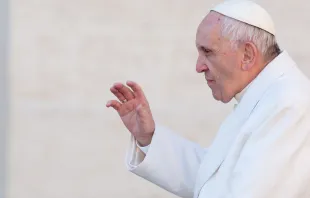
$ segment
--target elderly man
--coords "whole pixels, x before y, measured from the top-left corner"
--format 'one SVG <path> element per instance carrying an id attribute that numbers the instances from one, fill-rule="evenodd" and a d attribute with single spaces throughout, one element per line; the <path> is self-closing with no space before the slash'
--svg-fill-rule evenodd
<path id="1" fill-rule="evenodd" d="M 188 198 L 310 198 L 310 84 L 308 79 L 298 68 L 286 51 L 280 51 L 275 38 L 275 32 L 272 20 L 266 11 L 258 5 L 250 1 L 239 1 L 231 0 L 220 4 L 211 10 L 198 27 L 196 38 L 196 44 L 198 51 L 198 58 L 196 66 L 197 73 L 204 73 L 208 85 L 211 89 L 215 99 L 226 103 L 235 98 L 239 103 L 223 122 L 213 142 L 209 148 L 202 148 L 198 145 L 177 135 L 170 130 L 154 122 L 148 102 L 140 86 L 136 82 L 128 81 L 127 86 L 120 83 L 114 84 L 111 90 L 119 100 L 112 100 L 107 103 L 107 107 L 113 107 L 119 114 L 123 122 L 132 135 L 131 145 L 127 157 L 127 166 L 130 171 L 143 178 L 178 196 Z"/>

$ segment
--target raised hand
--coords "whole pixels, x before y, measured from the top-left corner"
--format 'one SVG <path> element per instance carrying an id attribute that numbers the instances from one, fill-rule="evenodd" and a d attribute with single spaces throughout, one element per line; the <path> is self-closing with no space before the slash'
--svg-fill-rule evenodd
<path id="1" fill-rule="evenodd" d="M 150 107 L 141 87 L 136 83 L 131 81 L 127 81 L 128 87 L 121 83 L 116 83 L 109 89 L 119 100 L 111 100 L 107 103 L 106 107 L 113 107 L 118 113 L 123 122 L 126 127 L 136 139 L 141 146 L 146 146 L 150 144 L 155 129 L 155 125 L 153 117 L 151 112 Z"/>

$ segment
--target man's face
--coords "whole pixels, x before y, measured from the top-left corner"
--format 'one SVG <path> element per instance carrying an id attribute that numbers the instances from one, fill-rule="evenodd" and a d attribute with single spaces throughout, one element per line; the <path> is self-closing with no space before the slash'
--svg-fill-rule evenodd
<path id="1" fill-rule="evenodd" d="M 240 89 L 241 71 L 242 73 L 241 67 L 242 59 L 243 55 L 241 50 L 237 47 L 233 48 L 229 40 L 221 35 L 220 29 L 223 18 L 221 15 L 215 12 L 210 12 L 206 17 L 201 23 L 198 28 L 196 36 L 196 43 L 198 51 L 198 58 L 196 66 L 197 73 L 204 73 L 208 84 L 212 91 L 213 97 L 217 100 L 221 101 L 225 103 L 229 102 L 237 93 L 241 91 Z"/>

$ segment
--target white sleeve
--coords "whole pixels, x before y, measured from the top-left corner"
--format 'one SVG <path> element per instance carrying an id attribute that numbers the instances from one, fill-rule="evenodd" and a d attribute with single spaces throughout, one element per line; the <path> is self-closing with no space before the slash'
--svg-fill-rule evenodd
<path id="1" fill-rule="evenodd" d="M 139 145 L 137 141 L 136 140 L 136 144 L 139 149 L 140 147 L 141 152 L 142 150 L 144 154 L 147 154 L 148 150 L 150 146 L 151 145 L 145 146 L 143 147 Z"/>
<path id="2" fill-rule="evenodd" d="M 194 143 L 182 137 L 177 135 L 168 129 L 157 125 L 152 140 L 152 141 L 148 149 L 147 154 L 143 153 L 137 145 L 135 138 L 131 135 L 131 144 L 127 154 L 126 163 L 128 170 L 141 177 L 174 194 L 184 198 L 192 198 L 194 194 L 194 189 L 198 170 L 206 150 Z"/>

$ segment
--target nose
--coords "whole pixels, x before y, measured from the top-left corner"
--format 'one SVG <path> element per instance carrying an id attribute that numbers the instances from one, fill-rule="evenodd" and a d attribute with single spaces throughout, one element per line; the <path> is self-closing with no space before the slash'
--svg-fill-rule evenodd
<path id="1" fill-rule="evenodd" d="M 208 70 L 208 67 L 205 62 L 204 64 L 204 62 L 203 60 L 204 60 L 201 56 L 199 56 L 196 64 L 196 69 L 197 73 L 202 73 Z"/>

